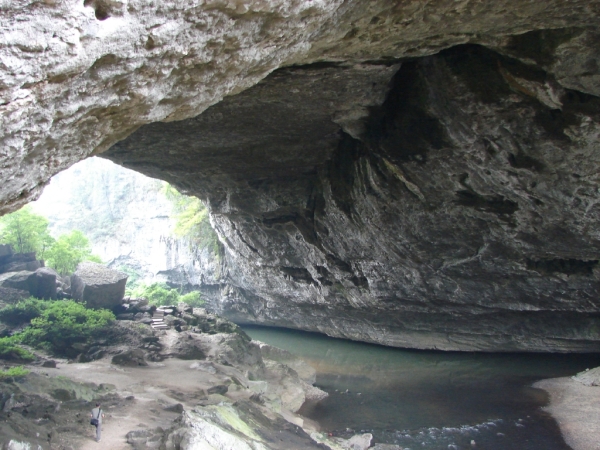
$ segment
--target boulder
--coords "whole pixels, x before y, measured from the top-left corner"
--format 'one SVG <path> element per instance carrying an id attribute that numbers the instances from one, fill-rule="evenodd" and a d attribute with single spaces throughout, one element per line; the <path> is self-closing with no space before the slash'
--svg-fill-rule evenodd
<path id="1" fill-rule="evenodd" d="M 12 248 L 7 250 L 5 249 L 0 251 L 0 273 L 13 272 L 25 270 L 33 271 L 40 267 L 44 266 L 43 261 L 36 261 L 36 252 L 24 253 L 12 253 Z"/>
<path id="2" fill-rule="evenodd" d="M 13 252 L 12 247 L 8 244 L 0 244 L 0 264 L 5 264 L 6 261 L 12 256 Z"/>
<path id="3" fill-rule="evenodd" d="M 16 289 L 26 291 L 32 295 L 36 295 L 38 279 L 34 272 L 26 271 L 19 271 L 17 272 L 11 272 L 0 274 L 0 287 Z"/>
<path id="4" fill-rule="evenodd" d="M 184 302 L 180 302 L 177 306 L 177 311 L 178 309 L 179 313 L 192 313 L 193 311 L 193 307 L 189 306 L 188 304 Z"/>
<path id="5" fill-rule="evenodd" d="M 364 433 L 366 434 L 356 435 L 352 437 L 348 440 L 346 445 L 349 450 L 367 450 L 371 446 L 371 442 L 374 436 L 370 433 Z"/>
<path id="6" fill-rule="evenodd" d="M 79 264 L 76 271 L 71 278 L 71 294 L 73 298 L 86 302 L 87 306 L 93 308 L 112 308 L 120 304 L 124 296 L 126 283 L 128 276 L 124 273 L 110 269 L 100 264 L 89 262 L 84 262 Z"/>
<path id="7" fill-rule="evenodd" d="M 57 299 L 57 278 L 60 278 L 57 272 L 50 268 L 46 267 L 42 267 L 35 270 L 36 282 L 36 292 L 34 295 L 39 298 L 48 299 Z"/>
<path id="8" fill-rule="evenodd" d="M 186 332 L 182 332 L 175 335 L 171 334 L 172 338 L 167 341 L 168 349 L 166 349 L 166 356 L 174 357 L 179 359 L 188 360 L 202 360 L 206 358 L 206 352 L 210 347 L 201 336 L 193 333 Z"/>
<path id="9" fill-rule="evenodd" d="M 137 366 L 146 366 L 148 365 L 145 359 L 145 355 L 143 351 L 139 349 L 132 349 L 115 355 L 112 359 L 112 364 L 124 366 L 136 367 Z"/>
<path id="10" fill-rule="evenodd" d="M 0 273 L 12 272 L 23 271 L 34 271 L 41 267 L 45 266 L 42 261 L 34 260 L 32 261 L 16 261 L 10 262 L 0 266 Z"/>
<path id="11" fill-rule="evenodd" d="M 0 287 L 0 303 L 15 303 L 30 296 L 29 292 L 21 289 L 17 289 L 6 287 Z"/>

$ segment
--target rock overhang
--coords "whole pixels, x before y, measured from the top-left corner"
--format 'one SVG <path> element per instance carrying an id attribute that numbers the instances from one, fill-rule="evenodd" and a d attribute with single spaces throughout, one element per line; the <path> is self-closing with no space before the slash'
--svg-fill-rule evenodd
<path id="1" fill-rule="evenodd" d="M 17 186 L 42 182 L 55 170 L 94 151 L 99 153 L 146 122 L 163 119 L 169 122 L 144 125 L 103 155 L 151 176 L 163 178 L 206 201 L 227 250 L 227 287 L 217 308 L 237 321 L 281 325 L 325 332 L 332 335 L 398 346 L 467 350 L 598 351 L 598 252 L 595 179 L 598 118 L 598 73 L 594 72 L 597 2 L 553 2 L 542 6 L 516 2 L 471 4 L 381 1 L 368 4 L 279 2 L 273 12 L 217 3 L 192 6 L 200 16 L 223 19 L 221 38 L 194 54 L 194 39 L 181 47 L 189 26 L 210 34 L 183 6 L 157 14 L 185 21 L 175 39 L 160 39 L 156 19 L 136 11 L 134 1 L 127 13 L 150 30 L 143 50 L 127 43 L 116 45 L 72 79 L 54 80 L 67 95 L 22 106 L 11 101 L 4 105 L 24 115 L 30 106 L 48 115 L 47 105 L 69 106 L 78 112 L 51 120 L 46 136 L 21 128 L 6 139 L 19 134 L 35 144 L 30 154 L 19 153 L 20 167 L 9 149 L 3 162 L 9 177 L 2 196 L 15 207 L 31 195 Z M 102 105 L 90 110 L 73 91 L 94 85 L 88 105 Z M 273 52 L 251 49 L 259 42 L 265 45 L 279 32 Z M 64 141 L 55 136 L 79 130 Z M 258 50 L 252 63 L 243 58 Z"/>

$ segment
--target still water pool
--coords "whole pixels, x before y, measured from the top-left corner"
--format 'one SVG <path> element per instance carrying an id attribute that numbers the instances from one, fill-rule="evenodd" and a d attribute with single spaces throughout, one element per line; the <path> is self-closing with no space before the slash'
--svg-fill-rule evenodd
<path id="1" fill-rule="evenodd" d="M 396 444 L 408 449 L 470 449 L 474 439 L 477 449 L 496 450 L 568 450 L 555 421 L 541 409 L 549 401 L 546 392 L 530 387 L 536 380 L 572 375 L 587 368 L 600 366 L 600 355 L 492 354 L 403 350 L 331 338 L 318 334 L 264 327 L 244 326 L 244 330 L 253 338 L 287 350 L 302 358 L 317 370 L 317 386 L 329 393 L 329 397 L 313 409 L 300 411 L 303 415 L 319 422 L 323 430 L 346 437 L 359 432 L 372 432 L 375 442 Z"/>

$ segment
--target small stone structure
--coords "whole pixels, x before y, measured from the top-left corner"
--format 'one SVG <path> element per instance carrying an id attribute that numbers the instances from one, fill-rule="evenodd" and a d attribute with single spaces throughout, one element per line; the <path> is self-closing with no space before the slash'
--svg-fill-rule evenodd
<path id="1" fill-rule="evenodd" d="M 71 277 L 71 294 L 74 299 L 86 302 L 87 306 L 93 308 L 106 308 L 110 309 L 121 304 L 125 291 L 125 287 L 128 276 L 124 273 L 107 268 L 103 265 L 91 262 L 83 262 L 78 265 L 76 272 Z"/>

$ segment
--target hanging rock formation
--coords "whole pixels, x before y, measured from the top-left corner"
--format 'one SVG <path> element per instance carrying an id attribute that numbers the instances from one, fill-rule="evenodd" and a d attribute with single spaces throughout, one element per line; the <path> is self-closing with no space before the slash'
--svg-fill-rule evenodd
<path id="1" fill-rule="evenodd" d="M 164 2 L 143 9 L 141 2 L 94 1 L 15 4 L 1 9 L 9 27 L 0 50 L 3 124 L 0 197 L 5 213 L 33 198 L 50 175 L 95 152 L 125 166 L 167 181 L 206 201 L 226 250 L 227 283 L 214 307 L 234 320 L 321 331 L 331 335 L 397 346 L 459 350 L 600 351 L 600 242 L 597 235 L 599 193 L 600 77 L 598 53 L 600 2 L 450 1 L 275 1 Z"/>

